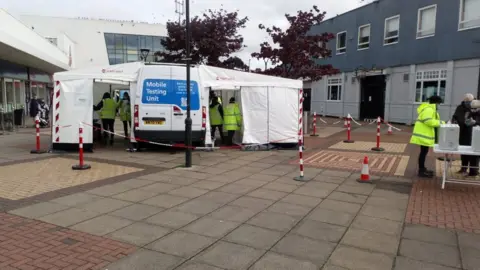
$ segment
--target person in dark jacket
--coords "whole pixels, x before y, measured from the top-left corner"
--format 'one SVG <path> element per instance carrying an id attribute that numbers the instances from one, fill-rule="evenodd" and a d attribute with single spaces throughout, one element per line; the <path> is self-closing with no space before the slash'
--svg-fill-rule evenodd
<path id="1" fill-rule="evenodd" d="M 460 128 L 459 141 L 459 145 L 469 146 L 471 145 L 472 135 L 472 125 L 470 119 L 472 117 L 471 112 L 471 103 L 475 97 L 471 94 L 466 94 L 462 103 L 458 105 L 452 118 L 452 122 L 458 124 Z M 467 172 L 467 171 L 470 166 L 470 170 L 469 174 L 473 176 L 478 174 L 478 169 L 471 167 L 476 167 L 478 163 L 478 158 L 475 156 L 461 155 L 461 168 L 459 172 L 463 174 Z"/>
<path id="2" fill-rule="evenodd" d="M 94 104 L 94 111 L 100 111 L 100 117 L 102 122 L 102 126 L 104 131 L 109 131 L 110 135 L 110 145 L 114 145 L 114 126 L 117 107 L 117 103 L 111 97 L 110 93 L 105 92 L 101 101 L 95 106 Z M 106 132 L 104 132 L 104 139 L 103 143 L 107 145 L 108 136 L 109 134 Z"/>
<path id="3" fill-rule="evenodd" d="M 466 118 L 465 123 L 466 125 L 473 128 L 475 126 L 480 126 L 480 101 L 478 100 L 473 100 L 470 105 L 470 111 L 466 113 Z M 469 163 L 469 167 L 470 171 L 468 175 L 469 176 L 475 177 L 479 175 L 479 164 L 480 156 L 470 156 Z M 472 136 L 471 132 L 469 136 Z"/>

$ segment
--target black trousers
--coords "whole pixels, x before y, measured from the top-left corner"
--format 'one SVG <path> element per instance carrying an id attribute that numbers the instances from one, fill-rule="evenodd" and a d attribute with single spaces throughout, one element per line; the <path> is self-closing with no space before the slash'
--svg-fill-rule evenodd
<path id="1" fill-rule="evenodd" d="M 426 169 L 425 165 L 426 157 L 429 151 L 429 147 L 425 146 L 420 146 L 420 152 L 418 160 L 418 166 L 419 170 L 424 170 Z"/>
<path id="2" fill-rule="evenodd" d="M 214 141 L 215 139 L 215 134 L 217 128 L 219 131 L 222 142 L 224 142 L 223 126 L 221 125 L 212 125 L 211 128 L 211 136 Z"/>
<path id="3" fill-rule="evenodd" d="M 110 141 L 112 142 L 114 138 L 114 133 L 113 135 L 114 129 L 114 127 L 115 119 L 101 119 L 102 123 L 103 129 L 111 132 L 110 137 Z M 103 135 L 104 139 L 104 143 L 106 143 L 110 134 L 104 131 Z"/>
<path id="4" fill-rule="evenodd" d="M 467 170 L 470 166 L 470 172 L 474 173 L 478 172 L 479 160 L 479 156 L 473 156 L 465 155 L 461 155 L 461 162 L 462 168 L 463 170 Z"/>
<path id="5" fill-rule="evenodd" d="M 233 144 L 233 138 L 235 134 L 235 130 L 228 130 L 227 139 L 227 144 L 228 146 L 232 146 Z"/>
<path id="6" fill-rule="evenodd" d="M 130 138 L 128 131 L 129 126 L 131 129 L 131 121 L 123 121 L 123 125 L 125 137 Z"/>

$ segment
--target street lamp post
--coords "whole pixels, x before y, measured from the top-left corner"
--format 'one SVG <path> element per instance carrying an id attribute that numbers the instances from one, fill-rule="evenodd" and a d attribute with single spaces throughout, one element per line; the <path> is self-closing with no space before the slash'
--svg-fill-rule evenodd
<path id="1" fill-rule="evenodd" d="M 190 43 L 191 35 L 190 30 L 191 32 L 190 25 L 190 0 L 186 0 L 185 3 L 186 28 L 186 74 L 187 108 L 187 115 L 185 121 L 185 137 L 186 143 L 185 141 L 186 146 L 185 165 L 188 168 L 192 166 L 192 130 L 191 107 L 191 94 L 190 71 L 190 61 L 191 63 L 190 54 Z"/>

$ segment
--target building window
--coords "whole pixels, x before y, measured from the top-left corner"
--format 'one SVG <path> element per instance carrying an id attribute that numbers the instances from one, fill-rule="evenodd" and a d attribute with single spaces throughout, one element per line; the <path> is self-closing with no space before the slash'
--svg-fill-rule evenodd
<path id="1" fill-rule="evenodd" d="M 367 49 L 369 48 L 370 38 L 370 24 L 366 25 L 364 25 L 359 27 L 358 36 L 358 48 L 359 50 L 363 49 Z"/>
<path id="2" fill-rule="evenodd" d="M 156 61 L 155 60 L 154 54 L 159 51 L 163 51 L 164 49 L 161 42 L 164 37 L 154 36 L 148 36 L 132 35 L 122 34 L 104 33 L 105 41 L 110 65 L 116 64 L 120 64 L 128 62 L 133 62 L 140 61 L 140 49 L 146 49 L 151 50 L 146 60 L 150 62 Z"/>
<path id="3" fill-rule="evenodd" d="M 435 34 L 436 16 L 437 6 L 435 5 L 430 5 L 432 6 L 425 7 L 418 10 L 417 32 L 417 38 L 421 38 L 434 36 Z"/>
<path id="4" fill-rule="evenodd" d="M 330 101 L 341 101 L 342 93 L 342 79 L 340 78 L 336 78 L 334 79 L 328 79 L 327 82 L 327 100 Z"/>
<path id="5" fill-rule="evenodd" d="M 347 32 L 345 31 L 343 32 L 337 33 L 336 50 L 337 54 L 341 54 L 346 52 L 346 48 Z"/>
<path id="6" fill-rule="evenodd" d="M 460 0 L 460 8 L 459 25 L 459 29 L 462 30 L 480 27 L 480 0 Z"/>
<path id="7" fill-rule="evenodd" d="M 445 101 L 445 94 L 447 74 L 447 70 L 435 70 L 433 71 L 421 71 L 416 73 L 416 93 L 415 102 L 426 102 L 431 96 L 436 95 L 440 96 Z"/>
<path id="8" fill-rule="evenodd" d="M 385 19 L 384 43 L 384 45 L 393 44 L 398 43 L 399 39 L 400 14 L 389 18 Z"/>

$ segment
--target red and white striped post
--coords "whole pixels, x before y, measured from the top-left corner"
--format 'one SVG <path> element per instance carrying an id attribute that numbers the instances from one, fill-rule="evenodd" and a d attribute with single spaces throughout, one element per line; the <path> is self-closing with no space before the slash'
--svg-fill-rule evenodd
<path id="1" fill-rule="evenodd" d="M 376 147 L 374 147 L 370 150 L 379 152 L 384 151 L 384 148 L 381 148 L 380 145 L 380 134 L 381 124 L 382 120 L 381 117 L 378 117 L 377 120 L 377 130 L 376 143 Z"/>
<path id="2" fill-rule="evenodd" d="M 316 132 L 316 126 L 317 116 L 316 112 L 314 112 L 313 117 L 313 132 L 310 136 L 316 137 L 319 136 Z"/>
<path id="3" fill-rule="evenodd" d="M 295 177 L 294 176 L 294 180 L 299 181 L 309 181 L 310 179 L 305 178 L 304 172 L 303 153 L 303 101 L 303 91 L 301 88 L 299 91 L 299 117 L 298 128 L 299 128 L 298 132 L 299 162 L 300 172 L 299 176 Z"/>
<path id="4" fill-rule="evenodd" d="M 35 149 L 30 152 L 32 154 L 42 154 L 47 152 L 45 150 L 41 150 L 40 141 L 40 120 L 38 114 L 35 118 L 36 137 L 36 145 Z"/>
<path id="5" fill-rule="evenodd" d="M 79 125 L 79 164 L 75 165 L 72 166 L 72 169 L 75 170 L 84 170 L 91 169 L 91 166 L 87 164 L 84 163 L 83 141 L 83 125 L 81 122 Z"/>
<path id="6" fill-rule="evenodd" d="M 342 142 L 347 143 L 354 143 L 353 139 L 352 141 L 351 138 L 351 119 L 349 114 L 346 119 L 347 123 L 347 139 Z"/>

